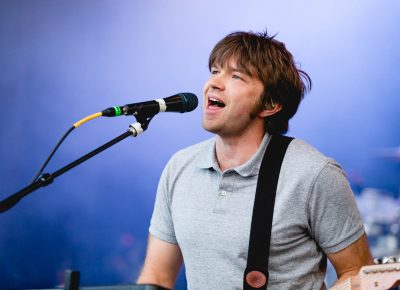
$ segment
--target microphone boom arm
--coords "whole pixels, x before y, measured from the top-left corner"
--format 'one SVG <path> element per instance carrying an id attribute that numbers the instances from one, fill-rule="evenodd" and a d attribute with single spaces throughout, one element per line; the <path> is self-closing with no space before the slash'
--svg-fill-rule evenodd
<path id="1" fill-rule="evenodd" d="M 54 179 L 87 160 L 115 144 L 130 136 L 136 137 L 140 134 L 147 129 L 148 124 L 154 115 L 150 117 L 139 116 L 141 117 L 137 120 L 144 118 L 143 123 L 136 123 L 129 125 L 128 131 L 122 134 L 108 142 L 90 152 L 53 173 L 45 173 L 40 176 L 36 181 L 5 199 L 0 202 L 0 214 L 8 210 L 18 203 L 21 199 L 39 188 L 46 186 L 54 181 Z"/>

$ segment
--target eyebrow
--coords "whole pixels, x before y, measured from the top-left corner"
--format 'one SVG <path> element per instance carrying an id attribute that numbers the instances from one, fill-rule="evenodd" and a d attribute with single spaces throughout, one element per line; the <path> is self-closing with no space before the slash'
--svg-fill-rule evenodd
<path id="1" fill-rule="evenodd" d="M 230 72 L 237 72 L 245 75 L 251 78 L 253 78 L 253 76 L 249 73 L 243 69 L 241 69 L 237 67 L 227 66 L 229 67 L 227 67 Z"/>
<path id="2" fill-rule="evenodd" d="M 236 66 L 227 65 L 213 64 L 211 68 L 221 68 L 226 67 L 227 70 L 231 72 L 238 72 L 250 77 L 254 77 L 252 75 L 245 70 L 243 69 L 241 69 Z"/>

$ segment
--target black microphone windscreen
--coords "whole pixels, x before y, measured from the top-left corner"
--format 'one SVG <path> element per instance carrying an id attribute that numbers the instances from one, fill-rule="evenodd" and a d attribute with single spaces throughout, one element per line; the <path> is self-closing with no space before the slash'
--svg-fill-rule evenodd
<path id="1" fill-rule="evenodd" d="M 198 101 L 197 96 L 191 93 L 180 93 L 166 98 L 164 100 L 166 104 L 166 111 L 169 112 L 179 112 L 181 113 L 193 111 L 197 106 L 198 105 Z"/>
<path id="2" fill-rule="evenodd" d="M 192 93 L 182 93 L 178 94 L 181 95 L 184 100 L 184 106 L 183 111 L 186 112 L 190 112 L 197 108 L 198 104 L 198 99 L 196 95 Z"/>

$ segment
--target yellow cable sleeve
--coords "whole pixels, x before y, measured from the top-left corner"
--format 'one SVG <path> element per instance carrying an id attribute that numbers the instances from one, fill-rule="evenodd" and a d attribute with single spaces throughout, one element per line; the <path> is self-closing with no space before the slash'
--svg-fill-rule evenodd
<path id="1" fill-rule="evenodd" d="M 102 112 L 99 112 L 88 116 L 73 124 L 73 127 L 77 128 L 78 127 L 87 122 L 95 118 L 102 116 Z"/>

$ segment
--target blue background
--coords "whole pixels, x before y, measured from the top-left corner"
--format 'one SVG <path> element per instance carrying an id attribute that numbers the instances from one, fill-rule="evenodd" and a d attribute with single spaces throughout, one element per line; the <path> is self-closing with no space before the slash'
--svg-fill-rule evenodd
<path id="1" fill-rule="evenodd" d="M 125 1 L 87 0 L 80 1 L 44 0 L 0 0 L 0 199 L 5 198 L 28 184 L 63 133 L 81 118 L 111 106 L 160 98 L 186 91 L 201 95 L 203 83 L 208 78 L 207 59 L 212 46 L 226 34 L 236 30 L 268 31 L 286 44 L 300 66 L 313 79 L 313 89 L 306 97 L 291 124 L 289 135 L 304 139 L 342 164 L 357 194 L 369 187 L 377 188 L 399 210 L 398 198 L 400 167 L 399 160 L 400 128 L 398 124 L 400 81 L 399 27 L 400 2 L 396 0 L 380 1 L 268 1 L 204 0 L 200 1 L 170 0 Z M 80 269 L 82 285 L 96 285 L 130 283 L 136 279 L 144 258 L 148 226 L 153 206 L 158 179 L 167 160 L 177 150 L 212 136 L 201 129 L 201 108 L 186 114 L 163 113 L 155 117 L 143 135 L 125 140 L 57 179 L 53 184 L 30 195 L 12 209 L 0 215 L 0 289 L 52 287 L 63 283 L 64 269 Z M 135 118 L 98 118 L 76 129 L 61 147 L 46 172 L 54 171 L 125 131 Z M 180 281 L 178 288 L 184 289 L 184 281 Z"/>

